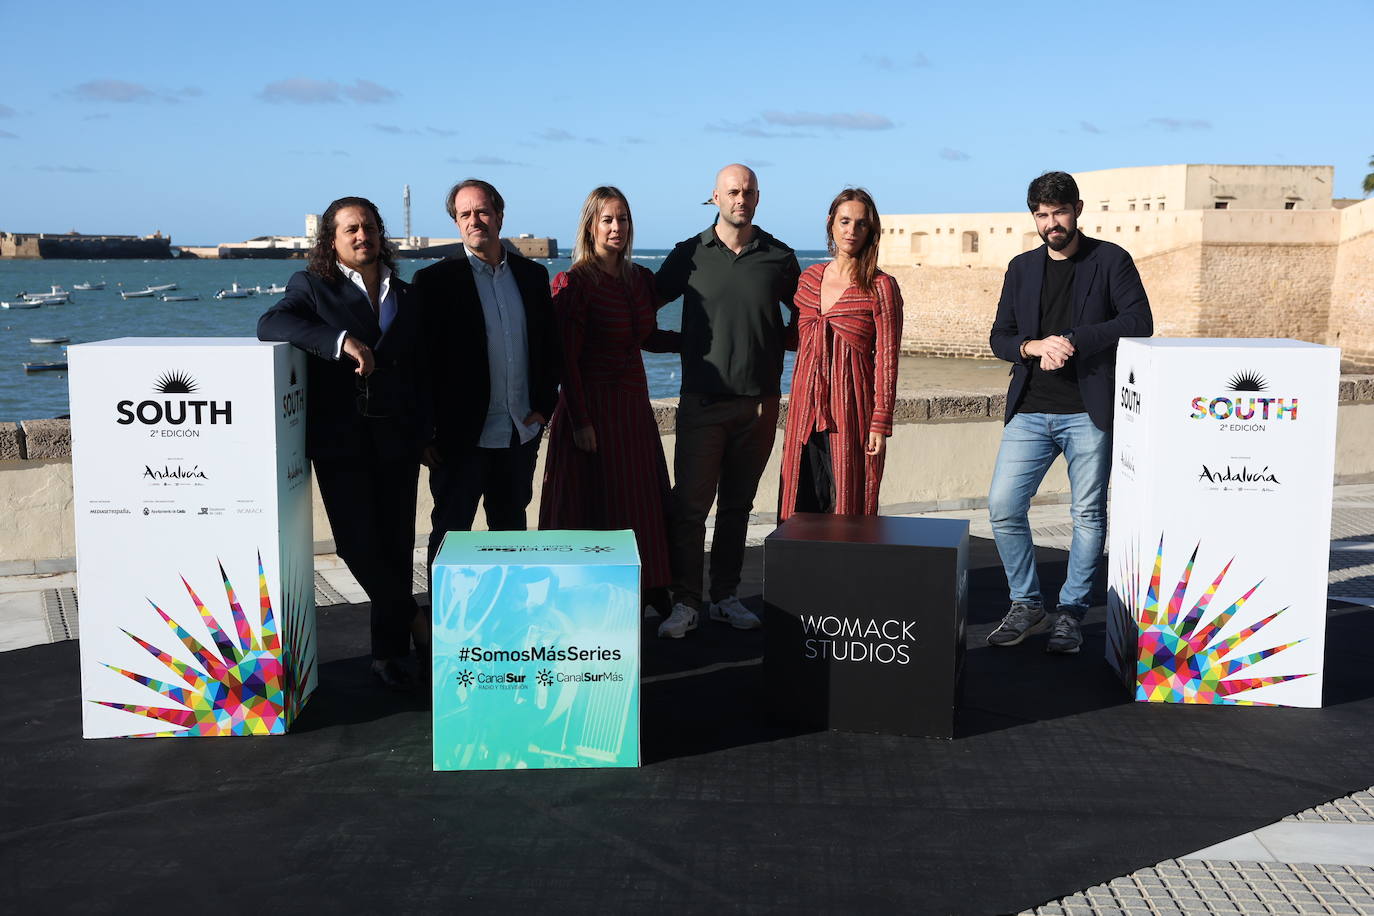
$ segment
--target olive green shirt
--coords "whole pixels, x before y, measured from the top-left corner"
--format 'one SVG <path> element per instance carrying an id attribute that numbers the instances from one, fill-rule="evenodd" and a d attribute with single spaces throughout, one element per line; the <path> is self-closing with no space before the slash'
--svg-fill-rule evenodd
<path id="1" fill-rule="evenodd" d="M 656 275 L 656 289 L 662 304 L 683 296 L 681 338 L 682 394 L 760 396 L 779 395 L 784 349 L 796 349 L 796 309 L 794 301 L 800 270 L 794 251 L 760 228 L 738 255 L 720 241 L 713 226 L 675 246 Z M 788 310 L 786 322 L 780 305 Z"/>

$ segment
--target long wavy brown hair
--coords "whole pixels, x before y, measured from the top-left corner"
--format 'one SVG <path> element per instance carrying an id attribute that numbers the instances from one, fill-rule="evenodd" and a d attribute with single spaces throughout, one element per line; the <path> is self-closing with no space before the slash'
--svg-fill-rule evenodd
<path id="1" fill-rule="evenodd" d="M 353 196 L 336 199 L 328 206 L 320 219 L 314 244 L 310 252 L 307 269 L 311 273 L 332 284 L 342 282 L 344 278 L 338 268 L 338 257 L 333 246 L 337 227 L 337 213 L 343 208 L 358 207 L 370 212 L 377 225 L 379 236 L 379 260 L 395 273 L 396 269 L 393 246 L 387 237 L 383 220 L 377 207 L 369 199 Z"/>
<path id="2" fill-rule="evenodd" d="M 872 294 L 878 270 L 877 262 L 881 231 L 880 217 L 872 197 L 865 189 L 851 187 L 843 190 L 833 199 L 829 207 L 826 223 L 827 249 L 833 257 L 837 252 L 833 232 L 833 226 L 838 207 L 847 201 L 858 201 L 866 208 L 869 225 L 869 234 L 856 257 L 855 283 L 865 293 Z"/>
<path id="3" fill-rule="evenodd" d="M 599 186 L 589 193 L 584 203 L 574 243 L 572 271 L 596 270 L 595 225 L 604 206 L 611 201 L 619 201 L 625 207 L 629 222 L 625 248 L 620 263 L 621 278 L 628 283 L 631 277 L 634 221 L 628 200 L 620 190 L 613 186 Z"/>

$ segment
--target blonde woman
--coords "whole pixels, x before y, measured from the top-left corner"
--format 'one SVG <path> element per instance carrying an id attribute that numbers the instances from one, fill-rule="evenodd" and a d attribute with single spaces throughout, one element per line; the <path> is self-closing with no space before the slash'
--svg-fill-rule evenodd
<path id="1" fill-rule="evenodd" d="M 650 404 L 641 348 L 662 352 L 672 350 L 675 333 L 657 330 L 653 274 L 632 262 L 633 223 L 627 198 L 615 187 L 604 186 L 591 191 L 583 206 L 571 268 L 552 280 L 553 300 L 563 347 L 564 366 L 560 399 L 551 421 L 539 520 L 540 529 L 634 529 L 638 543 L 645 600 L 666 613 L 666 587 L 670 580 L 666 539 L 667 471 L 657 426 Z"/>

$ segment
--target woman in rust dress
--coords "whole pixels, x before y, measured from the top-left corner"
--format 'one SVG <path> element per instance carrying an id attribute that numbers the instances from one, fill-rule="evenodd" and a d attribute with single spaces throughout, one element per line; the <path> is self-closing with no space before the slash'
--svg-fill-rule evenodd
<path id="1" fill-rule="evenodd" d="M 663 353 L 675 349 L 675 332 L 657 330 L 653 276 L 650 270 L 632 263 L 632 218 L 626 197 L 615 187 L 599 187 L 590 193 L 584 204 L 571 268 L 553 279 L 554 304 L 563 345 L 564 365 L 560 399 L 551 421 L 539 519 L 540 529 L 634 529 L 639 550 L 645 602 L 667 613 L 666 588 L 670 581 L 666 537 L 667 472 L 659 432 L 650 404 L 641 348 Z"/>
<path id="2" fill-rule="evenodd" d="M 793 374 L 784 440 L 779 522 L 798 511 L 876 515 L 887 438 L 891 433 L 904 303 L 897 282 L 876 267 L 880 230 L 879 214 L 869 194 L 861 189 L 845 189 L 832 201 L 827 219 L 828 248 L 835 260 L 810 267 L 801 274 L 794 304 L 798 307 L 798 351 Z"/>

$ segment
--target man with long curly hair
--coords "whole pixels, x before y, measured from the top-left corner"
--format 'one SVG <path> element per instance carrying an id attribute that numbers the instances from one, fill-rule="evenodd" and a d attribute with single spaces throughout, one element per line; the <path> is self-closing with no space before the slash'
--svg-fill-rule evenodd
<path id="1" fill-rule="evenodd" d="M 331 203 L 322 216 L 307 270 L 292 275 L 284 298 L 260 317 L 257 330 L 260 340 L 287 341 L 309 354 L 307 390 L 307 446 L 338 552 L 371 601 L 372 671 L 380 683 L 391 689 L 408 689 L 413 681 L 402 661 L 409 655 L 412 637 L 422 655 L 428 651 L 429 628 L 412 595 L 412 555 L 423 418 L 420 406 L 419 364 L 420 318 L 409 286 L 396 275 L 394 259 L 377 206 L 362 197 L 345 197 Z"/>

